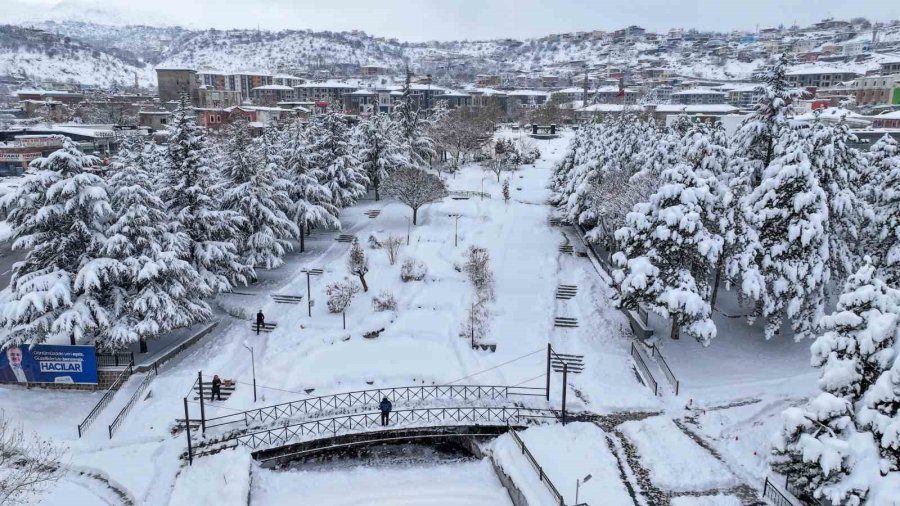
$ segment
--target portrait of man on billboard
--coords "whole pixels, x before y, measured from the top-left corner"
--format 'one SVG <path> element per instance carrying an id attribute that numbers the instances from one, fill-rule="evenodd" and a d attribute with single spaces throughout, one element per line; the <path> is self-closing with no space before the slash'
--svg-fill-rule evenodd
<path id="1" fill-rule="evenodd" d="M 6 364 L 0 366 L 0 382 L 11 382 L 26 383 L 35 381 L 36 375 L 32 365 L 23 363 L 24 354 L 21 348 L 17 346 L 10 346 L 5 352 Z"/>

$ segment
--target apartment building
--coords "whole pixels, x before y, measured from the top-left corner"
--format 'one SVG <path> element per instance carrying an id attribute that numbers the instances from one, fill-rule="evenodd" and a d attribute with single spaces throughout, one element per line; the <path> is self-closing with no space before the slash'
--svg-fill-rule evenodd
<path id="1" fill-rule="evenodd" d="M 725 92 L 702 88 L 694 88 L 685 90 L 678 91 L 671 94 L 670 99 L 674 104 L 686 105 L 705 104 L 724 104 L 727 96 Z"/>
<path id="2" fill-rule="evenodd" d="M 842 82 L 850 81 L 860 76 L 860 74 L 845 69 L 817 66 L 804 69 L 799 69 L 787 72 L 786 77 L 789 83 L 797 87 L 830 87 Z"/>
<path id="3" fill-rule="evenodd" d="M 900 105 L 900 73 L 892 75 L 886 75 L 863 77 L 857 79 L 853 81 L 851 88 L 856 99 L 857 104 L 861 106 L 894 105 Z"/>

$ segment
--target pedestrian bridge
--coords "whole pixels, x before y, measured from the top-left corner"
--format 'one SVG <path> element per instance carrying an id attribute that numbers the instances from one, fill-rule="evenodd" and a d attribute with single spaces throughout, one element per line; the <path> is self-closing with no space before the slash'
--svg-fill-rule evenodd
<path id="1" fill-rule="evenodd" d="M 258 429 L 287 425 L 292 422 L 335 415 L 347 415 L 377 409 L 381 399 L 386 398 L 397 407 L 424 407 L 439 404 L 455 406 L 474 405 L 486 407 L 520 404 L 530 401 L 538 401 L 546 396 L 546 389 L 536 387 L 475 385 L 419 385 L 354 391 L 307 398 L 204 419 L 204 429 L 218 435 L 224 432 L 246 433 Z"/>
<path id="2" fill-rule="evenodd" d="M 554 423 L 558 418 L 558 412 L 554 410 L 513 406 L 485 407 L 462 406 L 458 407 L 435 407 L 398 409 L 391 412 L 387 429 L 381 425 L 381 413 L 377 411 L 355 413 L 310 419 L 259 430 L 232 433 L 216 439 L 206 440 L 194 446 L 185 456 L 191 458 L 198 457 L 242 446 L 252 451 L 254 458 L 280 462 L 293 454 L 300 456 L 311 450 L 321 450 L 328 445 L 326 440 L 333 440 L 340 436 L 362 436 L 348 438 L 337 444 L 368 444 L 397 437 L 396 430 L 420 429 L 414 435 L 419 438 L 438 435 L 446 436 L 450 434 L 465 435 L 497 433 L 504 427 L 521 427 L 545 423 Z"/>

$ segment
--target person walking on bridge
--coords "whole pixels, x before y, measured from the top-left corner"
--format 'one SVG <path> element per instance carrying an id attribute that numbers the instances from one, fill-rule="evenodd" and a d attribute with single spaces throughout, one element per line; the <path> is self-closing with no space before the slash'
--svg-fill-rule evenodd
<path id="1" fill-rule="evenodd" d="M 389 414 L 392 408 L 392 403 L 385 396 L 379 405 L 381 412 L 381 426 L 387 426 L 389 422 Z"/>

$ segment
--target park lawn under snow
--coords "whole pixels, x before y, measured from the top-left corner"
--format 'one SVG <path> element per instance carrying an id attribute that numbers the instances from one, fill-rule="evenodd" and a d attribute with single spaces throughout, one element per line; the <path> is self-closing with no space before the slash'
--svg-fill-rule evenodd
<path id="1" fill-rule="evenodd" d="M 636 446 L 642 465 L 649 470 L 651 480 L 655 486 L 668 491 L 697 491 L 731 487 L 738 484 L 737 479 L 715 458 L 678 429 L 670 419 L 660 416 L 637 421 L 626 422 L 619 427 L 627 438 Z"/>
<path id="2" fill-rule="evenodd" d="M 579 503 L 615 506 L 626 506 L 634 503 L 621 480 L 615 456 L 609 450 L 605 432 L 594 424 L 579 422 L 569 424 L 565 427 L 557 426 L 533 427 L 519 433 L 520 437 L 565 499 L 567 504 L 575 504 L 575 490 L 576 480 L 581 480 L 590 473 L 591 479 L 579 488 Z M 503 435 L 492 443 L 491 450 L 499 464 L 520 488 L 531 504 L 545 504 L 546 488 L 538 479 L 537 471 L 533 468 L 510 435 Z"/>
<path id="3" fill-rule="evenodd" d="M 311 470 L 276 471 L 260 469 L 254 471 L 251 505 L 304 504 L 327 506 L 354 506 L 362 504 L 376 506 L 430 505 L 487 506 L 503 506 L 512 504 L 505 490 L 495 475 L 488 460 L 444 464 L 407 466 L 363 466 L 325 471 Z"/>
<path id="4" fill-rule="evenodd" d="M 728 495 L 713 495 L 711 496 L 686 496 L 676 497 L 671 500 L 671 506 L 739 506 L 743 503 L 737 497 Z"/>

